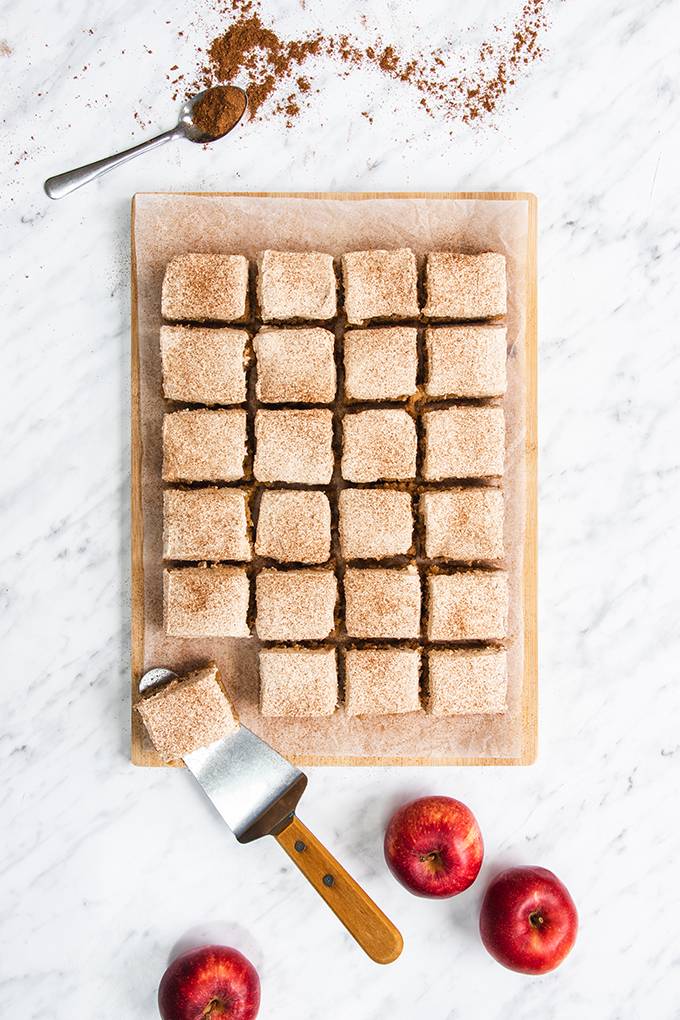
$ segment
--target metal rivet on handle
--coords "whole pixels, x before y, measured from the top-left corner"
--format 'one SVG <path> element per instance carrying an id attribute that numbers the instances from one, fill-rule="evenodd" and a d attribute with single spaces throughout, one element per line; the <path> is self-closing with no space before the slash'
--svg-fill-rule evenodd
<path id="1" fill-rule="evenodd" d="M 301 853 L 307 848 L 304 842 L 300 840 L 297 840 L 294 845 L 294 849 L 298 852 Z"/>
<path id="2" fill-rule="evenodd" d="M 328 887 L 332 887 L 334 884 L 334 880 L 333 875 L 327 874 L 323 876 L 323 884 Z"/>

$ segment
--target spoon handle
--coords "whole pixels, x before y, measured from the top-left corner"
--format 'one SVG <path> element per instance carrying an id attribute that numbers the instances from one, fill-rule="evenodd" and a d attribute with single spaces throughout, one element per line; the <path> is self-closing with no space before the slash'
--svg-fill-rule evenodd
<path id="1" fill-rule="evenodd" d="M 153 138 L 113 155 L 49 178 L 44 182 L 44 190 L 51 199 L 59 199 L 79 188 L 121 164 L 126 162 L 145 151 L 156 148 L 177 137 L 184 135 L 181 127 L 175 127 Z"/>

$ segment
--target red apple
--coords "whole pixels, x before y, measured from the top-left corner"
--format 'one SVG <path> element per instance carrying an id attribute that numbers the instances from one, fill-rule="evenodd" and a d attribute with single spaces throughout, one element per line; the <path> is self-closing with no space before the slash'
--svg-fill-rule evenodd
<path id="1" fill-rule="evenodd" d="M 158 991 L 158 1004 L 162 1020 L 216 1020 L 221 1017 L 233 1020 L 253 1020 L 258 1015 L 260 1000 L 260 984 L 257 972 L 251 963 L 236 949 L 223 946 L 207 946 L 190 950 L 174 960 L 163 974 Z"/>
<path id="2" fill-rule="evenodd" d="M 418 799 L 400 808 L 393 816 L 387 828 L 384 845 L 386 861 L 394 876 L 410 891 L 419 896 L 436 898 L 453 896 L 468 888 L 475 880 L 482 864 L 484 848 L 480 829 L 472 812 L 460 801 L 444 796 L 431 796 Z"/>
<path id="3" fill-rule="evenodd" d="M 539 867 L 525 866 L 507 869 L 494 878 L 485 893 L 480 916 L 480 933 L 484 946 L 495 959 L 509 969 L 525 974 L 542 974 L 552 970 L 562 962 L 573 946 L 578 928 L 578 917 L 575 905 L 567 889 L 551 871 Z"/>

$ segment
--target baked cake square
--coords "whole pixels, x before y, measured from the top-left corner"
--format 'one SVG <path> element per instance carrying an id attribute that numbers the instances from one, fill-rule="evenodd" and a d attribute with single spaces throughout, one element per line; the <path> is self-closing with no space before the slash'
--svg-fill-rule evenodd
<path id="1" fill-rule="evenodd" d="M 425 332 L 427 359 L 427 371 L 426 394 L 432 397 L 461 397 L 476 398 L 500 396 L 505 393 L 507 386 L 506 366 L 507 354 L 507 332 L 505 326 L 492 324 L 474 324 L 474 325 L 440 326 L 428 328 Z"/>
<path id="2" fill-rule="evenodd" d="M 246 453 L 246 412 L 241 409 L 217 410 L 201 408 L 175 411 L 164 415 L 163 428 L 163 467 L 162 476 L 165 481 L 231 481 L 243 478 Z"/>
<path id="3" fill-rule="evenodd" d="M 175 761 L 200 748 L 205 747 L 237 731 L 240 726 L 237 713 L 221 685 L 217 668 L 213 663 L 166 684 L 158 691 L 147 696 L 136 706 L 156 750 L 165 761 Z"/>
<path id="4" fill-rule="evenodd" d="M 247 494 L 242 490 L 227 488 L 199 488 L 195 489 L 166 489 L 163 495 L 164 510 L 163 517 L 163 557 L 172 560 L 222 560 L 249 561 L 251 557 L 248 523 Z"/>
<path id="5" fill-rule="evenodd" d="M 377 559 L 408 554 L 412 547 L 413 535 L 413 516 L 410 493 L 388 489 L 361 489 L 347 488 L 339 493 L 339 535 L 342 554 L 345 559 Z"/>
<path id="6" fill-rule="evenodd" d="M 499 407 L 458 406 L 445 409 L 425 412 L 423 416 L 425 431 L 425 454 L 423 468 L 423 478 L 430 480 L 500 476 L 504 473 L 505 426 L 503 409 Z"/>
<path id="7" fill-rule="evenodd" d="M 345 611 L 346 632 L 351 638 L 418 638 L 420 631 L 420 617 L 421 595 L 419 574 L 413 566 L 405 569 L 347 568 L 344 577 Z"/>
<path id="8" fill-rule="evenodd" d="M 344 338 L 345 397 L 349 400 L 363 401 L 374 400 L 405 399 L 415 393 L 418 360 L 417 345 L 417 329 L 407 326 L 393 326 L 361 330 L 347 330 Z"/>
<path id="9" fill-rule="evenodd" d="M 420 710 L 419 691 L 419 676 L 420 654 L 416 649 L 383 648 L 349 649 L 345 655 L 345 708 L 348 716 L 403 714 Z"/>
<path id="10" fill-rule="evenodd" d="M 427 301 L 423 314 L 432 319 L 448 319 L 471 320 L 497 317 L 505 314 L 507 309 L 506 259 L 503 254 L 492 252 L 473 254 L 464 254 L 445 252 L 436 252 L 428 255 L 426 260 L 425 281 Z"/>
<path id="11" fill-rule="evenodd" d="M 202 328 L 176 325 L 161 327 L 160 336 L 163 388 L 163 394 L 166 399 L 182 402 L 213 405 L 238 404 L 246 401 L 246 347 L 248 335 L 245 331 L 228 328 Z"/>
<path id="12" fill-rule="evenodd" d="M 255 440 L 256 446 L 254 466 L 255 479 L 262 482 L 273 482 L 277 481 L 307 484 L 328 484 L 332 478 L 334 462 L 332 444 L 333 429 L 331 411 L 327 409 L 291 410 L 257 410 L 255 418 Z"/>
<path id="13" fill-rule="evenodd" d="M 229 322 L 242 322 L 248 318 L 248 261 L 243 255 L 189 253 L 175 256 L 167 265 L 162 286 L 162 316 L 170 320 Z"/>
<path id="14" fill-rule="evenodd" d="M 352 251 L 342 256 L 342 265 L 345 299 L 345 308 L 349 325 L 363 325 L 372 320 L 392 321 L 418 318 L 419 314 L 417 287 L 417 270 L 415 254 L 410 249 Z"/>
<path id="15" fill-rule="evenodd" d="M 433 574 L 428 577 L 428 601 L 427 624 L 428 637 L 432 641 L 500 640 L 507 636 L 509 598 L 507 573 L 503 571 L 483 571 L 477 570 L 446 574 Z"/>
<path id="16" fill-rule="evenodd" d="M 264 327 L 255 335 L 254 342 L 257 364 L 257 399 L 263 403 L 330 403 L 335 399 L 336 387 L 336 370 L 334 356 L 335 336 L 330 331 L 322 328 L 288 328 Z"/>
<path id="17" fill-rule="evenodd" d="M 380 480 L 393 480 L 413 478 L 416 472 L 417 440 L 415 422 L 405 409 L 376 409 L 347 414 L 343 420 L 343 444 L 341 468 L 343 478 L 353 482 L 372 482 Z"/>
<path id="18" fill-rule="evenodd" d="M 335 650 L 329 649 L 307 649 L 273 648 L 261 650 L 259 654 L 260 690 L 260 711 L 263 717 L 302 718 L 333 715 L 338 699 L 338 687 Z"/>
<path id="19" fill-rule="evenodd" d="M 288 570 L 264 569 L 256 576 L 256 602 L 257 606 L 256 629 L 258 637 L 264 641 L 291 641 L 324 639 L 331 634 L 335 626 L 335 608 L 337 600 L 337 579 L 331 570 Z"/>
<path id="20" fill-rule="evenodd" d="M 331 538 L 331 512 L 328 498 L 324 492 L 303 490 L 268 490 L 262 493 L 258 516 L 255 549 L 258 556 L 285 562 L 324 563 L 329 559 Z"/>
<path id="21" fill-rule="evenodd" d="M 432 650 L 428 653 L 429 675 L 429 693 L 427 709 L 430 714 L 437 716 L 480 714 L 500 714 L 506 712 L 507 674 L 507 656 L 505 650 L 487 649 Z"/>
<path id="22" fill-rule="evenodd" d="M 337 314 L 336 278 L 331 255 L 317 252 L 285 252 L 268 250 L 260 254 L 258 261 L 257 294 L 262 320 L 266 322 L 312 320 L 329 320 Z"/>
<path id="23" fill-rule="evenodd" d="M 224 566 L 167 568 L 164 572 L 164 608 L 166 633 L 171 636 L 192 638 L 207 637 L 247 637 L 250 633 L 247 620 L 249 597 L 249 581 L 244 568 Z"/>
<path id="24" fill-rule="evenodd" d="M 420 507 L 425 529 L 425 553 L 428 558 L 443 558 L 465 562 L 484 560 L 501 560 L 504 555 L 504 495 L 501 489 L 488 487 L 469 487 L 423 493 L 420 498 Z"/>

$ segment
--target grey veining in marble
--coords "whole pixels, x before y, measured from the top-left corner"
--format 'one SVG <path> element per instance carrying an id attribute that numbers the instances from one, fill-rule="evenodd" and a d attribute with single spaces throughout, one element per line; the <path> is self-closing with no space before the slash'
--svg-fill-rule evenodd
<path id="1" fill-rule="evenodd" d="M 3 238 L 0 456 L 1 804 L 0 1016 L 42 1020 L 153 1018 L 156 985 L 170 954 L 198 939 L 217 938 L 238 944 L 260 968 L 266 1018 L 489 1020 L 670 1020 L 680 1015 L 677 896 L 679 728 L 680 400 L 679 1 L 553 3 L 545 59 L 529 68 L 491 123 L 474 129 L 427 118 L 409 88 L 366 72 L 345 80 L 321 63 L 314 78 L 321 91 L 295 126 L 248 124 L 214 149 L 176 145 L 134 162 L 57 204 L 42 194 L 42 179 L 171 125 L 176 111 L 164 75 L 172 64 L 186 65 L 203 29 L 178 38 L 196 5 L 174 0 L 154 5 L 115 0 L 98 4 L 4 0 L 0 7 L 0 66 L 3 71 L 1 226 Z M 269 841 L 239 847 L 182 772 L 134 770 L 126 761 L 128 707 L 129 201 L 134 190 L 533 190 L 540 196 L 540 485 L 541 751 L 532 769 L 311 770 L 304 816 L 403 930 L 407 947 L 398 963 L 382 970 L 365 959 Z M 581 909 L 582 930 L 571 960 L 550 976 L 531 980 L 502 970 L 483 952 L 476 933 L 476 910 L 491 869 L 510 862 L 543 864 L 562 876 Z M 381 859 L 382 831 L 393 806 L 424 792 L 450 792 L 474 808 L 486 837 L 487 859 L 479 884 L 456 900 L 437 903 L 414 899 L 391 879 Z M 452 26 L 512 16 L 520 0 L 362 4 L 386 36 L 439 40 Z M 358 28 L 357 5 L 273 0 L 266 7 L 284 33 L 323 23 Z"/>

